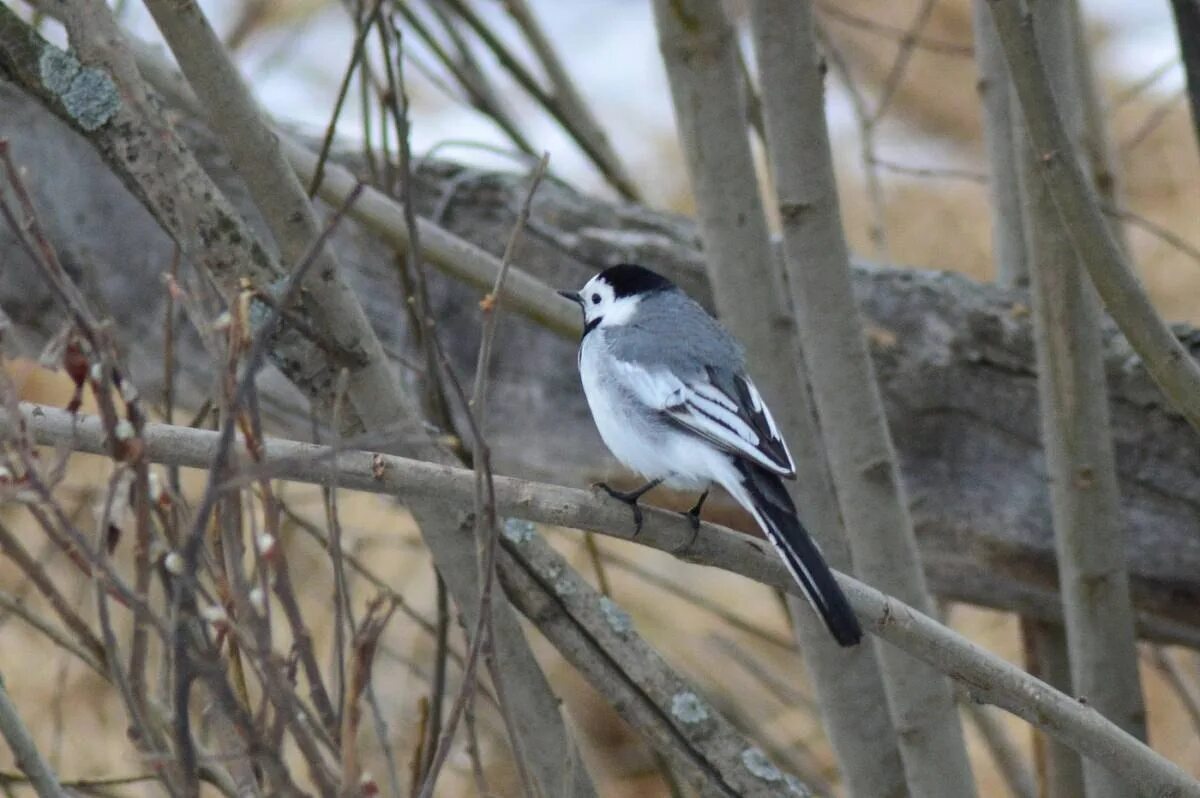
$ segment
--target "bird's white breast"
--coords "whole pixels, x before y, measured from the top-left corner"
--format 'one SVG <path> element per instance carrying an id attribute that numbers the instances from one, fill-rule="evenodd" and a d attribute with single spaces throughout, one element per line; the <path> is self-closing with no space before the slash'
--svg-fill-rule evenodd
<path id="1" fill-rule="evenodd" d="M 599 434 L 608 448 L 623 465 L 649 479 L 665 479 L 668 486 L 683 490 L 701 489 L 713 481 L 722 481 L 727 465 L 715 449 L 695 436 L 683 433 L 665 422 L 659 412 L 642 404 L 625 385 L 605 342 L 603 328 L 596 328 L 583 339 L 579 355 L 579 366 L 583 388 Z"/>

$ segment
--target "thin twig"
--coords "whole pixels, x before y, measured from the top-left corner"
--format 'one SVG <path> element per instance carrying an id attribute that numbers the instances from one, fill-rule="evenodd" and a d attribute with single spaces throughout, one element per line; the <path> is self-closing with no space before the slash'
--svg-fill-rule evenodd
<path id="1" fill-rule="evenodd" d="M 307 194 L 311 198 L 316 195 L 323 178 L 325 162 L 329 155 L 336 132 L 337 124 L 355 72 L 363 56 L 365 41 L 379 13 L 383 0 L 373 0 L 373 4 L 368 14 L 361 20 L 352 49 L 350 61 L 345 71 L 325 133 L 319 152 L 315 170 L 309 182 Z"/>
<path id="2" fill-rule="evenodd" d="M 599 125 L 583 109 L 582 101 L 572 102 L 561 94 L 562 85 L 556 86 L 557 92 L 553 93 L 546 91 L 537 80 L 472 9 L 464 0 L 443 0 L 475 33 L 522 88 L 550 113 L 550 114 L 575 141 L 608 182 L 624 199 L 636 200 L 638 193 L 634 183 L 612 151 Z M 565 69 L 560 77 L 566 80 Z"/>
<path id="3" fill-rule="evenodd" d="M 1157 223 L 1142 215 L 1125 208 L 1118 207 L 1110 203 L 1103 203 L 1101 207 L 1105 214 L 1140 228 L 1178 251 L 1200 265 L 1200 248 L 1187 241 L 1181 236 L 1165 226 Z"/>
<path id="4" fill-rule="evenodd" d="M 105 665 L 106 655 L 103 643 L 98 639 L 84 620 L 75 610 L 54 584 L 40 563 L 30 555 L 17 538 L 4 524 L 0 522 L 0 549 L 30 581 L 48 601 L 64 624 L 75 636 L 81 647 L 89 652 L 97 663 Z"/>
<path id="5" fill-rule="evenodd" d="M 880 98 L 871 116 L 872 127 L 878 123 L 886 114 L 907 69 L 917 43 L 918 36 L 928 21 L 936 5 L 937 0 L 923 0 L 922 4 L 915 15 L 912 22 L 901 37 L 897 54 L 885 79 Z"/>
<path id="6" fill-rule="evenodd" d="M 234 432 L 258 371 L 263 365 L 268 347 L 282 316 L 281 309 L 292 303 L 308 270 L 315 264 L 327 241 L 360 193 L 354 190 L 347 202 L 337 210 L 297 265 L 280 292 L 279 305 L 269 309 L 249 348 L 243 372 L 225 412 L 218 435 L 221 441 L 209 465 L 209 478 L 195 511 L 191 527 L 180 548 L 181 573 L 174 583 L 175 591 L 173 600 L 180 611 L 194 616 L 196 580 L 203 534 L 218 497 L 218 486 L 226 476 L 233 450 Z M 177 620 L 173 636 L 172 658 L 176 665 L 174 696 L 174 707 L 178 741 L 190 746 L 190 733 L 188 729 L 190 686 L 196 674 L 180 665 L 188 655 L 186 620 Z M 309 667 L 308 677 L 315 696 L 324 699 L 316 705 L 324 725 L 335 728 L 332 707 L 321 685 L 320 673 L 313 663 Z"/>
<path id="7" fill-rule="evenodd" d="M 944 179 L 957 180 L 980 184 L 988 184 L 988 175 L 980 171 L 942 167 L 916 167 L 900 163 L 883 158 L 875 157 L 873 163 L 878 166 L 890 172 L 916 178 Z"/>
<path id="8" fill-rule="evenodd" d="M 1105 110 L 1107 114 L 1113 114 L 1126 104 L 1140 96 L 1166 75 L 1180 65 L 1180 58 L 1172 56 L 1148 72 L 1142 78 L 1114 93 Z"/>
<path id="9" fill-rule="evenodd" d="M 97 658 L 86 648 L 56 627 L 51 622 L 32 612 L 20 598 L 0 590 L 0 608 L 7 614 L 19 618 L 44 637 L 85 664 L 96 673 L 107 680 L 109 675 L 105 662 Z"/>
<path id="10" fill-rule="evenodd" d="M 1187 672 L 1177 661 L 1172 652 L 1161 646 L 1155 646 L 1150 649 L 1150 659 L 1166 679 L 1192 723 L 1196 733 L 1200 734 L 1200 687 L 1197 686 L 1195 674 Z"/>
<path id="11" fill-rule="evenodd" d="M 818 28 L 819 41 L 831 65 L 850 97 L 851 104 L 859 131 L 859 154 L 863 164 L 871 210 L 868 234 L 874 248 L 874 256 L 885 262 L 889 260 L 886 215 L 886 204 L 883 187 L 879 174 L 875 143 L 875 124 L 872 111 L 847 59 L 828 34 Z"/>
<path id="12" fill-rule="evenodd" d="M 1143 120 L 1134 131 L 1118 145 L 1119 152 L 1124 157 L 1132 156 L 1132 151 L 1145 142 L 1166 120 L 1186 95 L 1186 90 L 1179 90 L 1171 94 L 1159 102 L 1148 112 Z"/>
<path id="13" fill-rule="evenodd" d="M 434 632 L 435 648 L 428 706 L 428 720 L 424 732 L 422 746 L 423 755 L 420 764 L 420 774 L 422 778 L 428 773 L 436 749 L 436 745 L 441 733 L 446 691 L 447 664 L 450 652 L 448 639 L 450 618 L 448 596 L 444 581 L 434 568 L 437 619 Z"/>
<path id="14" fill-rule="evenodd" d="M 483 425 L 486 420 L 486 388 L 492 348 L 497 328 L 501 291 L 514 253 L 528 219 L 534 195 L 545 171 L 549 156 L 545 153 L 530 177 L 529 187 L 508 241 L 493 291 L 479 303 L 484 316 L 472 395 L 467 411 L 475 438 L 475 495 L 477 536 L 482 547 L 480 604 L 476 626 L 472 634 L 462 687 L 447 719 L 420 793 L 421 798 L 430 798 L 438 775 L 449 751 L 458 721 L 469 697 L 479 657 L 490 634 L 491 592 L 495 579 L 495 564 L 498 530 L 494 487 L 487 445 L 483 437 Z M 511 741 L 517 749 L 517 763 L 524 770 L 518 738 Z M 493 678 L 502 706 L 505 700 L 499 695 L 503 679 Z M 522 773 L 525 785 L 533 784 L 527 773 Z"/>
<path id="15" fill-rule="evenodd" d="M 899 40 L 907 39 L 912 41 L 914 47 L 935 53 L 970 58 L 973 53 L 972 45 L 943 40 L 923 35 L 917 31 L 881 22 L 846 10 L 836 3 L 825 0 L 816 4 L 823 16 L 841 23 L 885 37 Z"/>

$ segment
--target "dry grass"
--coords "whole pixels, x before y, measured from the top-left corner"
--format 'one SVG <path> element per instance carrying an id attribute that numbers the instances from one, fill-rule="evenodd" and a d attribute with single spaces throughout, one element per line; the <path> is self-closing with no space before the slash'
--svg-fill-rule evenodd
<path id="1" fill-rule="evenodd" d="M 762 632 L 751 634 L 611 561 L 606 566 L 615 598 L 632 613 L 642 633 L 716 705 L 749 730 L 782 764 L 816 781 L 837 782 L 833 760 L 809 701 L 810 689 L 798 656 L 763 637 L 788 638 L 788 627 L 781 603 L 770 591 L 723 572 L 702 570 L 634 545 L 603 539 L 600 550 L 705 597 Z M 10 615 L 0 612 L 0 671 L 42 745 L 66 778 L 139 773 L 145 769 L 126 740 L 124 711 L 106 683 Z M 957 270 L 984 280 L 990 276 L 988 219 L 985 187 L 961 181 L 886 177 L 886 217 L 894 261 Z M 973 67 L 968 59 L 917 50 L 882 133 L 886 157 L 905 162 L 903 141 L 932 136 L 965 156 L 953 166 L 983 171 Z M 1180 102 L 1138 146 L 1121 150 L 1122 199 L 1131 210 L 1199 245 L 1194 221 L 1200 217 L 1200 163 L 1185 106 Z M 537 650 L 585 745 L 585 755 L 606 797 L 668 795 L 652 755 L 592 690 L 533 632 Z M 344 494 L 340 501 L 347 545 L 426 619 L 435 615 L 430 562 L 404 512 L 381 497 Z M 426 693 L 432 646 L 429 635 L 411 620 L 398 616 L 388 629 L 374 675 L 404 782 L 418 734 L 418 703 Z M 1158 305 L 1169 319 L 1200 321 L 1200 262 L 1136 227 L 1128 232 L 1132 252 Z M 1168 757 L 1200 776 L 1200 740 L 1179 702 L 1155 670 L 1143 668 L 1154 746 Z M 286 543 L 323 664 L 329 662 L 331 580 L 327 560 L 319 547 L 294 527 Z M 956 606 L 951 621 L 958 630 L 1009 660 L 1020 662 L 1020 637 L 1012 615 Z M 16 529 L 28 548 L 44 558 L 50 572 L 91 618 L 95 610 L 89 584 L 47 547 L 22 509 L 0 507 L 0 521 Z M 853 248 L 865 254 L 870 209 L 853 145 L 838 152 L 845 223 Z M 75 456 L 60 494 L 86 529 L 110 468 L 100 458 Z M 829 24 L 866 83 L 878 83 L 886 74 L 896 49 L 891 41 L 842 25 Z M 479 723 L 494 793 L 516 794 L 496 712 L 482 703 Z M 7 363 L 25 400 L 62 404 L 69 393 L 62 379 L 21 363 Z M 926 33 L 942 40 L 970 42 L 969 17 L 965 0 L 938 3 Z M 1113 141 L 1129 142 L 1162 98 L 1146 96 L 1125 104 L 1111 119 Z M 917 3 L 842 2 L 845 9 L 896 25 L 908 24 Z M 972 759 L 984 796 L 1005 794 L 989 755 L 968 724 Z M 292 485 L 283 492 L 290 507 L 320 526 L 325 522 L 318 492 Z M 439 796 L 471 795 L 468 760 L 458 752 L 451 759 Z M 584 575 L 594 573 L 578 533 L 545 530 Z M 368 726 L 363 739 L 370 770 L 386 789 L 385 769 Z M 0 561 L 0 590 L 20 594 L 28 590 L 8 561 Z M 1011 735 L 1028 751 L 1029 728 L 1011 717 L 1005 723 Z M 372 591 L 359 579 L 353 587 L 360 612 Z M 1122 88 L 1107 77 L 1102 83 L 1110 96 Z M 1190 653 L 1186 658 L 1192 675 L 1200 664 Z M 457 628 L 452 636 L 457 650 L 464 648 Z"/>

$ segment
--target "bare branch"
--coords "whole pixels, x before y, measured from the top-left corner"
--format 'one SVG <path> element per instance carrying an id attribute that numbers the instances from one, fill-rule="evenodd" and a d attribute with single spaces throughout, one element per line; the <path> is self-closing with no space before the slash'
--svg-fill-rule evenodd
<path id="1" fill-rule="evenodd" d="M 1022 140 L 1022 185 L 1034 312 L 1035 346 L 1038 365 L 1039 405 L 1050 492 L 1072 691 L 1135 736 L 1145 740 L 1145 714 L 1139 677 L 1113 446 L 1102 351 L 1099 302 L 1041 176 L 1041 155 Z M 1048 64 L 1063 123 L 1074 142 L 1081 142 L 1086 121 L 1081 73 L 1088 65 L 1080 61 L 1073 40 L 1071 2 L 1039 2 L 1031 6 L 1038 43 L 1051 59 Z M 1130 792 L 1118 773 L 1094 761 L 1083 762 L 1085 793 L 1116 798 Z M 1062 153 L 1064 160 L 1082 160 L 1082 153 L 1075 148 Z"/>
<path id="2" fill-rule="evenodd" d="M 1197 146 L 1200 146 L 1200 2 L 1196 0 L 1171 0 L 1179 43 L 1186 74 L 1187 90 Z"/>
<path id="3" fill-rule="evenodd" d="M 26 774 L 40 798 L 68 798 L 68 794 L 59 782 L 57 777 L 41 754 L 33 740 L 7 690 L 1 675 L 0 677 L 0 732 L 8 743 L 17 764 Z"/>
<path id="4" fill-rule="evenodd" d="M 1200 783 L 1081 702 L 1059 692 L 896 599 L 847 576 L 837 576 L 867 630 L 963 684 L 974 700 L 990 703 L 1019 716 L 1078 751 L 1120 770 L 1135 789 L 1187 798 L 1200 797 Z M 767 543 L 705 522 L 694 535 L 688 519 L 669 512 L 646 507 L 644 527 L 635 542 L 674 554 L 687 561 L 716 566 L 787 592 L 799 590 Z M 474 474 L 468 470 L 367 452 L 338 452 L 336 477 L 343 488 L 393 495 L 415 504 L 436 495 L 448 503 L 470 503 L 474 490 Z M 627 506 L 596 493 L 496 476 L 496 504 L 498 513 L 557 526 L 585 529 L 627 539 L 631 536 Z M 36 441 L 45 445 L 68 445 L 80 452 L 103 453 L 105 444 L 102 424 L 95 416 L 74 416 L 56 408 L 22 404 L 23 417 Z M 148 423 L 146 430 L 146 456 L 153 461 L 200 468 L 208 466 L 219 439 L 215 432 Z M 322 485 L 330 475 L 322 457 L 332 455 L 327 447 L 275 439 L 264 440 L 264 462 L 280 478 Z M 518 524 L 506 530 L 506 547 L 515 551 L 527 548 L 541 556 L 542 545 L 531 529 Z M 0 415 L 0 432 L 7 434 L 15 422 L 6 414 Z"/>
<path id="5" fill-rule="evenodd" d="M 1081 261 L 1086 267 L 1110 314 L 1124 333 L 1169 401 L 1200 432 L 1200 367 L 1189 356 L 1159 316 L 1110 231 L 1096 197 L 1078 163 L 1071 156 L 1070 139 L 1060 118 L 1030 21 L 1018 0 L 989 0 L 1029 134 L 1042 165 L 1042 174 Z"/>
<path id="6" fill-rule="evenodd" d="M 972 0 L 972 19 L 975 41 L 974 49 L 978 78 L 977 86 L 982 108 L 984 140 L 987 148 L 993 261 L 997 283 L 1007 287 L 1025 287 L 1029 282 L 1025 231 L 1021 202 L 1016 140 L 1017 124 L 1013 117 L 1016 110 L 1007 68 L 986 0 Z"/>
<path id="7" fill-rule="evenodd" d="M 749 140 L 743 92 L 750 87 L 734 32 L 719 2 L 660 2 L 654 4 L 660 46 L 669 78 L 675 112 L 695 197 L 709 280 L 718 314 L 746 347 L 748 371 L 762 391 L 796 457 L 798 478 L 790 489 L 809 529 L 832 567 L 850 571 L 851 560 L 827 467 L 825 448 L 814 415 L 805 367 L 783 285 L 783 274 L 770 241 L 766 215 Z M 858 795 L 888 795 L 903 790 L 904 775 L 886 700 L 876 651 L 864 645 L 848 651 L 835 644 L 807 606 L 797 605 L 795 630 L 808 667 L 812 672 L 825 726 L 847 784 Z M 772 19 L 767 25 L 778 28 L 777 8 L 755 7 L 755 20 Z M 756 35 L 760 63 L 764 56 L 761 37 Z"/>
<path id="8" fill-rule="evenodd" d="M 756 15 L 771 167 L 779 207 L 788 284 L 834 481 L 857 574 L 923 611 L 932 607 L 916 543 L 908 501 L 853 291 L 848 250 L 841 224 L 824 103 L 823 70 L 817 53 L 811 2 L 760 0 L 761 15 Z M 910 792 L 916 795 L 970 796 L 976 793 L 960 722 L 948 681 L 901 653 L 883 647 L 879 652 L 885 687 Z"/>

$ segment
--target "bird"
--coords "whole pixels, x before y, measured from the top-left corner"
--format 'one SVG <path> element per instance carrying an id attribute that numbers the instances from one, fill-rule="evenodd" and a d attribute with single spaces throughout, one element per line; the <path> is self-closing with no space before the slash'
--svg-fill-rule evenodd
<path id="1" fill-rule="evenodd" d="M 557 292 L 582 308 L 584 326 L 576 361 L 588 405 L 601 439 L 620 463 L 649 481 L 638 489 L 622 493 L 601 482 L 596 485 L 633 509 L 636 536 L 643 521 L 638 499 L 659 484 L 680 491 L 703 491 L 688 515 L 694 530 L 698 530 L 701 509 L 712 485 L 719 485 L 751 514 L 834 639 L 842 646 L 853 646 L 861 640 L 862 629 L 818 547 L 803 526 L 783 481 L 795 478 L 795 463 L 763 398 L 746 371 L 744 349 L 714 317 L 667 278 L 643 266 L 625 263 L 608 267 L 587 281 L 581 290 Z"/>

